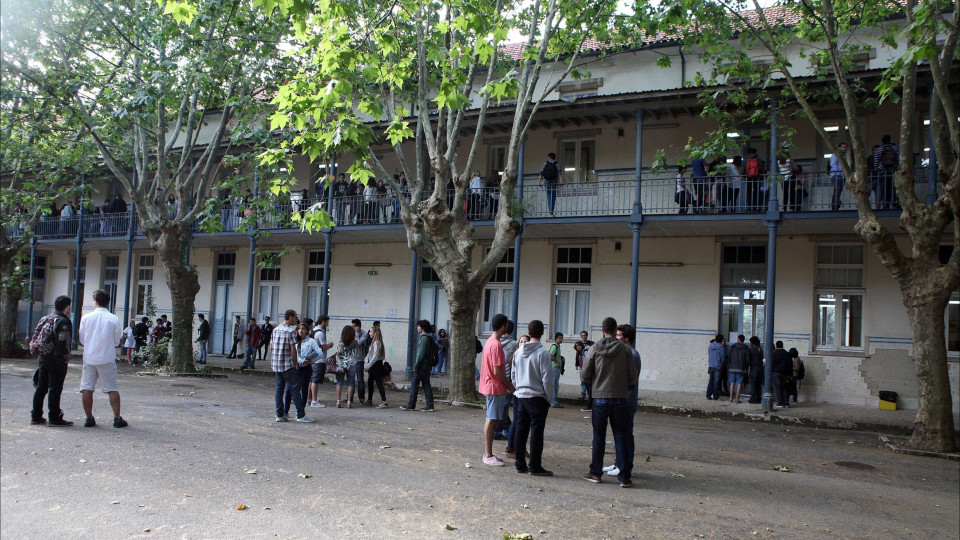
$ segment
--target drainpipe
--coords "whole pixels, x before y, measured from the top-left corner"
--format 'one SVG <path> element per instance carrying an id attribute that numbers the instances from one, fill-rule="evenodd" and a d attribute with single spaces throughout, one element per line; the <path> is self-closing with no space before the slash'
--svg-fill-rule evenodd
<path id="1" fill-rule="evenodd" d="M 772 99 L 771 104 L 770 137 L 771 136 L 770 148 L 772 165 L 768 167 L 769 185 L 768 191 L 770 198 L 766 215 L 762 223 L 768 227 L 767 272 L 765 299 L 764 358 L 765 362 L 762 401 L 762 412 L 767 413 L 772 412 L 774 407 L 772 388 L 772 359 L 774 348 L 776 271 L 776 253 L 777 231 L 782 219 L 780 212 L 777 190 L 775 185 L 776 173 L 775 161 L 777 153 L 778 140 L 777 121 L 778 100 Z"/>
<path id="2" fill-rule="evenodd" d="M 246 319 L 245 323 L 248 324 L 253 312 L 254 280 L 256 261 L 256 253 L 255 255 L 256 245 L 257 227 L 258 223 L 254 223 L 249 232 L 249 252 L 248 275 L 247 300 Z M 259 191 L 259 179 L 258 174 L 255 170 L 253 179 L 254 183 L 253 200 L 257 199 Z"/>
<path id="3" fill-rule="evenodd" d="M 629 220 L 632 233 L 631 285 L 630 294 L 630 310 L 629 315 L 630 325 L 636 328 L 637 323 L 639 266 L 640 234 L 645 222 L 643 216 L 641 200 L 642 156 L 643 110 L 638 108 L 635 112 L 636 120 L 635 172 L 635 197 L 633 211 Z"/>

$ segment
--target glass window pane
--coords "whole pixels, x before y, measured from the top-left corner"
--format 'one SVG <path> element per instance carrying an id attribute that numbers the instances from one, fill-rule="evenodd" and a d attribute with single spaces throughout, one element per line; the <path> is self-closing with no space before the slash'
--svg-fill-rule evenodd
<path id="1" fill-rule="evenodd" d="M 574 332 L 578 332 L 581 330 L 587 330 L 589 333 L 589 317 L 590 291 L 576 291 L 575 300 L 575 307 L 574 326 L 571 330 L 571 334 Z"/>
<path id="2" fill-rule="evenodd" d="M 569 248 L 558 248 L 557 257 L 557 263 L 562 264 L 568 263 L 568 256 Z"/>
<path id="3" fill-rule="evenodd" d="M 570 291 L 566 290 L 558 290 L 555 294 L 555 308 L 553 324 L 553 330 L 549 333 L 561 332 L 568 336 L 571 333 L 569 329 L 570 295 Z"/>
<path id="4" fill-rule="evenodd" d="M 731 264 L 736 263 L 736 246 L 723 246 L 723 264 Z"/>
<path id="5" fill-rule="evenodd" d="M 817 251 L 817 264 L 831 264 L 832 255 L 832 251 L 830 246 L 818 246 Z"/>
<path id="6" fill-rule="evenodd" d="M 320 286 L 307 286 L 307 309 L 306 314 L 308 317 L 312 317 L 320 312 L 319 298 Z"/>
<path id="7" fill-rule="evenodd" d="M 842 300 L 842 309 L 841 321 L 843 325 L 843 347 L 862 347 L 862 297 L 858 295 L 843 295 Z"/>
<path id="8" fill-rule="evenodd" d="M 764 264 L 766 255 L 766 246 L 755 246 L 752 248 L 751 259 L 750 263 L 757 264 Z"/>
<path id="9" fill-rule="evenodd" d="M 864 247 L 859 245 L 849 246 L 848 256 L 849 254 L 848 260 L 849 264 L 863 264 L 864 252 Z"/>
<path id="10" fill-rule="evenodd" d="M 574 264 L 579 264 L 581 261 L 580 253 L 580 249 L 576 248 L 570 248 L 569 251 L 569 263 Z"/>
<path id="11" fill-rule="evenodd" d="M 751 263 L 751 258 L 750 256 L 751 252 L 751 246 L 737 246 L 737 263 Z"/>
<path id="12" fill-rule="evenodd" d="M 817 325 L 817 346 L 832 347 L 836 346 L 835 331 L 835 320 L 836 298 L 833 294 L 820 294 L 818 298 Z"/>
<path id="13" fill-rule="evenodd" d="M 592 270 L 589 268 L 581 268 L 580 271 L 580 279 L 579 283 L 584 284 L 591 284 L 591 278 Z"/>
<path id="14" fill-rule="evenodd" d="M 582 248 L 581 255 L 581 264 L 592 264 L 592 248 Z"/>
<path id="15" fill-rule="evenodd" d="M 848 250 L 848 246 L 833 246 L 833 264 L 848 264 L 848 258 L 847 254 Z"/>
<path id="16" fill-rule="evenodd" d="M 951 352 L 960 352 L 960 297 L 953 297 L 947 307 L 947 350 Z"/>
<path id="17" fill-rule="evenodd" d="M 556 268 L 556 284 L 563 284 L 567 283 L 567 268 Z"/>

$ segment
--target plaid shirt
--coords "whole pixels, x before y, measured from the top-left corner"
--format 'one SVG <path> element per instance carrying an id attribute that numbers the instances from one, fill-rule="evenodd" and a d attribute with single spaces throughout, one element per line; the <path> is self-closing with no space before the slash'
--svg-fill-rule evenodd
<path id="1" fill-rule="evenodd" d="M 284 324 L 280 324 L 273 330 L 270 343 L 271 348 L 270 357 L 271 364 L 273 371 L 278 373 L 286 371 L 294 367 L 293 359 L 291 355 L 291 347 L 294 343 L 294 339 L 295 327 Z"/>

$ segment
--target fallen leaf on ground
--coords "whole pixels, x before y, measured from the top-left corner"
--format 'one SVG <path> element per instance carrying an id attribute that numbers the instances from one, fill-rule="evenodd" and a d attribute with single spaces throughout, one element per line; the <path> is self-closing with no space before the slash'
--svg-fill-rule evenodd
<path id="1" fill-rule="evenodd" d="M 387 449 L 392 447 L 388 445 L 387 445 L 380 445 L 379 448 L 382 449 Z"/>
<path id="2" fill-rule="evenodd" d="M 242 504 L 238 504 L 236 507 L 237 510 L 245 510 L 249 508 L 246 505 Z"/>
<path id="3" fill-rule="evenodd" d="M 243 472 L 246 474 L 257 474 L 257 469 L 255 468 L 247 469 L 245 468 Z"/>
<path id="4" fill-rule="evenodd" d="M 80 459 L 79 462 L 82 463 L 87 463 L 87 460 L 85 459 Z"/>
<path id="5" fill-rule="evenodd" d="M 115 501 L 111 501 L 111 503 L 109 504 L 115 505 L 119 505 L 120 503 L 120 501 L 116 500 Z"/>
<path id="6" fill-rule="evenodd" d="M 449 524 L 445 524 L 445 529 L 450 531 L 457 530 L 457 528 Z"/>
<path id="7" fill-rule="evenodd" d="M 775 469 L 774 470 L 781 472 L 789 473 L 793 472 L 786 466 L 777 466 L 773 468 Z"/>
<path id="8" fill-rule="evenodd" d="M 651 456 L 646 456 L 645 461 L 646 462 L 650 462 L 651 460 Z"/>
<path id="9" fill-rule="evenodd" d="M 305 479 L 308 479 L 313 477 L 313 475 L 301 473 L 298 476 Z"/>
<path id="10" fill-rule="evenodd" d="M 671 472 L 671 475 L 675 477 L 684 478 L 686 477 L 683 475 L 684 474 Z"/>

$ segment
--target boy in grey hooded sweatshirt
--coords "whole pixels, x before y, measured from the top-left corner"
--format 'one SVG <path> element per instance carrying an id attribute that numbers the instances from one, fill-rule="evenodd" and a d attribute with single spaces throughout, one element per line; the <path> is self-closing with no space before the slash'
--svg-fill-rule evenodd
<path id="1" fill-rule="evenodd" d="M 516 427 L 514 437 L 515 465 L 518 472 L 539 476 L 552 476 L 552 472 L 542 468 L 543 435 L 546 419 L 550 406 L 548 398 L 553 392 L 553 375 L 552 358 L 540 341 L 544 331 L 544 324 L 538 320 L 534 320 L 529 323 L 528 330 L 530 341 L 521 345 L 514 357 L 511 372 L 511 380 L 516 389 L 514 394 L 517 398 L 518 406 L 515 415 Z M 525 454 L 528 435 L 530 439 L 530 457 L 528 465 Z"/>

